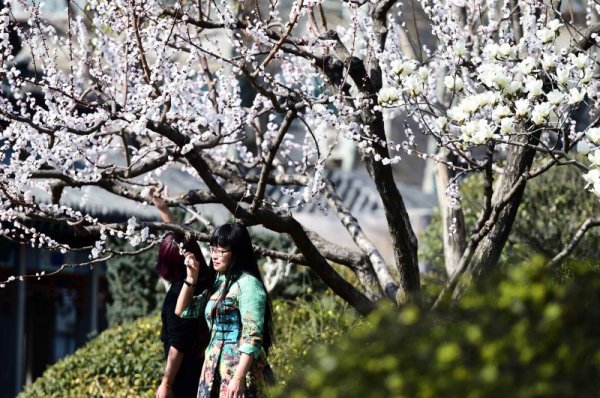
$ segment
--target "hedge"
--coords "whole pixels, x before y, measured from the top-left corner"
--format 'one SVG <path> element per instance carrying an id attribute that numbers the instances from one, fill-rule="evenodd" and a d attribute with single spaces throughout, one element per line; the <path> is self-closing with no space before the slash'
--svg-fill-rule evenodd
<path id="1" fill-rule="evenodd" d="M 154 315 L 106 330 L 74 353 L 66 357 L 47 369 L 34 383 L 28 386 L 19 394 L 17 398 L 58 397 L 154 397 L 157 385 L 161 378 L 164 364 L 162 345 L 159 338 L 160 332 L 160 315 Z"/>
<path id="2" fill-rule="evenodd" d="M 74 353 L 50 367 L 32 384 L 26 388 L 17 398 L 52 397 L 153 397 L 161 379 L 164 367 L 162 345 L 159 339 L 161 322 L 158 314 L 106 330 Z M 324 343 L 332 343 L 348 329 L 360 323 L 345 303 L 330 292 L 316 296 L 307 296 L 294 300 L 274 300 L 274 318 L 276 341 L 270 360 L 276 375 L 279 387 L 283 388 L 287 379 L 298 371 L 313 346 Z"/>

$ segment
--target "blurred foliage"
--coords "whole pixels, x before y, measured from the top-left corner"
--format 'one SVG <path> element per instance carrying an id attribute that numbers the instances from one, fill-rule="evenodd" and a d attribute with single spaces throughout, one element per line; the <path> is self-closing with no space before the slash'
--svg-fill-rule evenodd
<path id="1" fill-rule="evenodd" d="M 161 308 L 165 293 L 165 289 L 159 282 L 159 278 L 155 270 L 157 260 L 158 246 L 155 246 L 148 251 L 132 256 L 115 257 L 107 261 L 107 277 L 110 296 L 110 301 L 107 307 L 107 318 L 110 326 L 129 322 L 158 310 Z M 114 243 L 112 247 L 122 251 L 133 249 L 129 246 L 122 243 L 118 244 Z"/>
<path id="2" fill-rule="evenodd" d="M 108 329 L 74 353 L 48 368 L 43 375 L 21 393 L 18 398 L 49 397 L 153 397 L 163 374 L 164 367 L 163 348 L 159 339 L 161 324 L 159 313 Z M 342 334 L 359 323 L 346 303 L 332 293 L 309 294 L 294 300 L 274 300 L 274 321 L 276 341 L 269 359 L 274 370 L 278 384 L 277 389 L 283 388 L 287 379 L 299 371 L 304 360 L 314 346 L 333 343 Z"/>
<path id="3" fill-rule="evenodd" d="M 310 289 L 308 295 L 292 300 L 279 299 L 274 301 L 274 320 L 276 341 L 269 359 L 275 372 L 279 387 L 285 387 L 287 380 L 303 368 L 304 362 L 313 349 L 332 344 L 351 329 L 359 325 L 363 322 L 349 305 L 329 290 L 322 294 L 312 295 Z"/>
<path id="4" fill-rule="evenodd" d="M 49 368 L 32 384 L 28 386 L 19 394 L 17 398 L 60 397 L 154 397 L 156 388 L 161 378 L 164 366 L 162 345 L 159 339 L 160 331 L 160 318 L 158 314 L 108 329 L 79 349 L 73 354 L 64 358 Z"/>
<path id="5" fill-rule="evenodd" d="M 500 266 L 509 265 L 526 260 L 534 253 L 552 258 L 566 246 L 580 226 L 589 217 L 593 217 L 600 212 L 600 204 L 594 196 L 584 189 L 584 182 L 581 177 L 581 171 L 571 166 L 561 166 L 553 168 L 528 182 L 523 200 L 520 206 L 507 243 L 498 262 Z M 436 208 L 431 221 L 419 242 L 420 247 L 419 254 L 420 263 L 425 264 L 434 274 L 445 275 L 441 215 Z M 483 175 L 477 174 L 464 180 L 461 186 L 462 204 L 465 217 L 467 237 L 475 224 L 483 203 Z M 600 228 L 588 230 L 571 256 L 580 259 L 590 259 L 597 258 L 597 251 L 600 246 Z"/>
<path id="6" fill-rule="evenodd" d="M 415 306 L 407 306 L 400 311 L 392 306 L 384 307 L 371 316 L 363 327 L 357 328 L 330 348 L 315 351 L 303 372 L 291 378 L 280 396 L 296 398 L 305 397 L 471 397 L 586 397 L 597 396 L 600 386 L 600 273 L 597 266 L 569 264 L 554 270 L 546 269 L 540 257 L 526 263 L 505 269 L 493 283 L 469 292 L 454 309 L 443 309 L 436 313 L 424 313 Z"/>

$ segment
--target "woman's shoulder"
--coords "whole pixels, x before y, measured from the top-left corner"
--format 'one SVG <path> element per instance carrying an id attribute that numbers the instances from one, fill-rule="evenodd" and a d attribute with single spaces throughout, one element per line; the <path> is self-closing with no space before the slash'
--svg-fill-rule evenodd
<path id="1" fill-rule="evenodd" d="M 240 286 L 241 289 L 246 289 L 259 290 L 264 291 L 263 285 L 259 279 L 253 275 L 248 273 L 244 272 L 238 277 L 237 282 Z"/>

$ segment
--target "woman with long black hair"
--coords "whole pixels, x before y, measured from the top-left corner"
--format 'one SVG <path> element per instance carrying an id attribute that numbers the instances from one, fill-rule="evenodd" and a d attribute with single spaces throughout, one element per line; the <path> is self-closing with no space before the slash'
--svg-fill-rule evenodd
<path id="1" fill-rule="evenodd" d="M 168 232 L 163 238 L 160 247 L 156 271 L 164 279 L 171 284 L 163 302 L 161 315 L 162 321 L 161 339 L 163 343 L 166 362 L 163 378 L 156 394 L 156 398 L 190 398 L 195 397 L 205 350 L 209 340 L 209 331 L 205 324 L 197 319 L 182 319 L 175 314 L 175 306 L 180 292 L 184 284 L 185 272 L 184 257 L 179 253 L 182 249 L 201 258 L 201 251 L 196 241 L 186 241 L 184 238 Z M 197 279 L 195 290 L 196 294 L 200 293 L 215 281 L 203 259 L 200 265 L 202 277 Z"/>
<path id="2" fill-rule="evenodd" d="M 175 314 L 175 308 L 180 293 L 186 282 L 187 273 L 183 253 L 191 253 L 199 260 L 197 277 L 194 285 L 190 288 L 198 294 L 214 285 L 215 277 L 214 270 L 210 269 L 204 260 L 200 247 L 196 241 L 186 239 L 181 235 L 169 232 L 162 238 L 159 249 L 156 271 L 170 286 L 163 302 L 161 317 L 162 322 L 161 339 L 163 343 L 166 362 L 163 377 L 155 395 L 156 398 L 191 398 L 196 396 L 200 373 L 204 357 L 204 353 L 209 341 L 210 333 L 205 323 L 197 319 L 183 319 Z M 163 221 L 171 223 L 175 221 L 164 200 L 157 195 L 153 190 L 150 197 L 153 203 L 159 211 Z"/>
<path id="3" fill-rule="evenodd" d="M 218 273 L 204 312 L 211 336 L 206 352 L 198 389 L 198 398 L 243 398 L 263 397 L 265 385 L 272 382 L 272 372 L 266 358 L 272 343 L 272 314 L 270 301 L 260 274 L 257 261 L 248 231 L 242 224 L 233 222 L 222 225 L 216 229 L 210 237 L 211 259 L 210 266 Z M 194 313 L 192 306 L 194 291 L 193 286 L 197 283 L 200 265 L 193 253 L 188 253 L 187 258 L 187 284 L 181 289 L 176 308 L 176 314 L 185 317 L 188 312 Z"/>

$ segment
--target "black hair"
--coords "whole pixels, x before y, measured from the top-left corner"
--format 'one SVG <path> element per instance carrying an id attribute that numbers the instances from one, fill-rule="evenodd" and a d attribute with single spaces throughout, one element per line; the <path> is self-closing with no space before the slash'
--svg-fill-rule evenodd
<path id="1" fill-rule="evenodd" d="M 256 256 L 254 251 L 249 233 L 245 226 L 236 222 L 231 222 L 222 225 L 214 230 L 210 238 L 210 246 L 228 247 L 231 251 L 232 257 L 231 262 L 225 274 L 225 287 L 220 295 L 211 312 L 211 316 L 213 320 L 216 315 L 216 310 L 221 302 L 225 297 L 231 286 L 244 272 L 250 274 L 260 281 L 266 295 L 266 305 L 264 318 L 263 335 L 263 347 L 268 355 L 273 342 L 272 317 L 272 304 L 260 273 Z M 213 266 L 211 257 L 210 268 Z"/>

